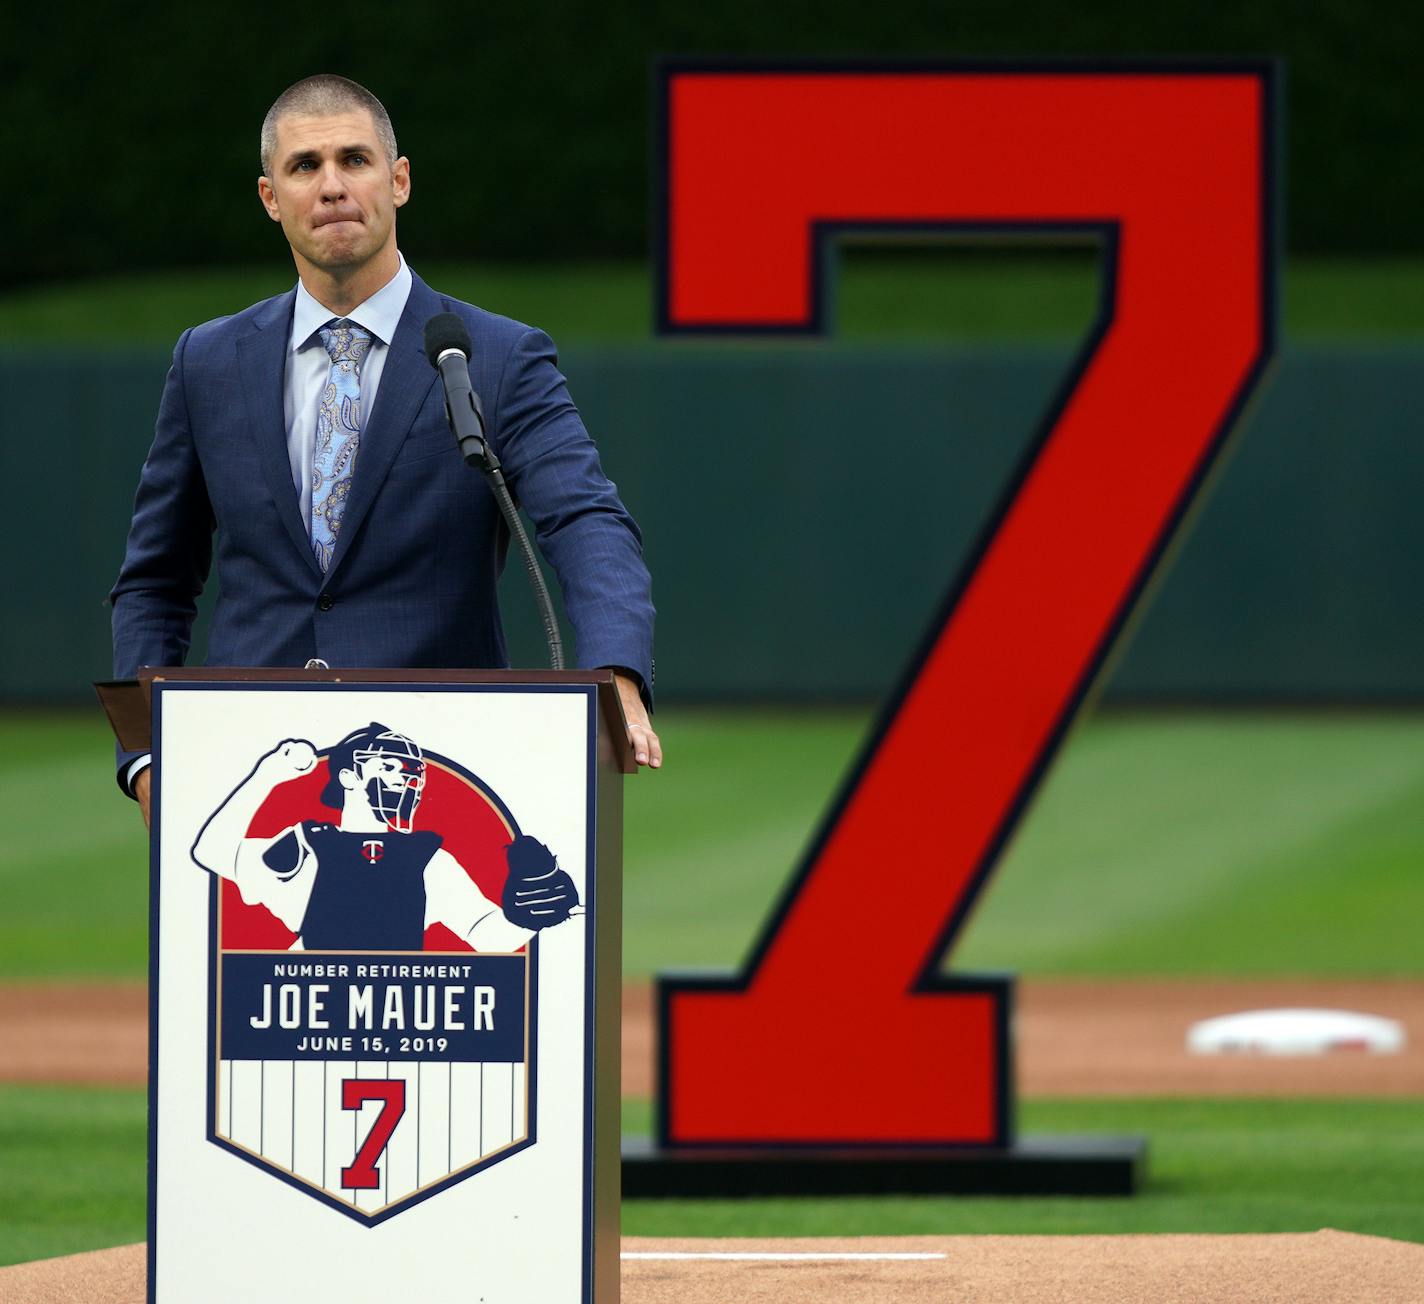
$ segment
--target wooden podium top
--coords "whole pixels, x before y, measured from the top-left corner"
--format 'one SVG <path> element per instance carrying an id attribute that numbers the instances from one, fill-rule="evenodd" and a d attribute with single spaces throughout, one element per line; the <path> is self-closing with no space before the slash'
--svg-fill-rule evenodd
<path id="1" fill-rule="evenodd" d="M 121 747 L 128 751 L 147 751 L 151 746 L 151 684 L 157 682 L 324 684 L 375 683 L 398 685 L 455 684 L 536 685 L 597 685 L 602 717 L 620 772 L 635 773 L 636 766 L 627 734 L 627 724 L 611 669 L 569 670 L 494 670 L 363 668 L 318 669 L 231 667 L 142 667 L 136 679 L 95 682 L 94 687 Z"/>

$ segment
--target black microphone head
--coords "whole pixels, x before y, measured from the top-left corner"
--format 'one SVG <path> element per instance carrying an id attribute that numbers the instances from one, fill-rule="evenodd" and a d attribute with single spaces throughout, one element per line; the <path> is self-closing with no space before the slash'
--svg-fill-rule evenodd
<path id="1" fill-rule="evenodd" d="M 424 325 L 424 348 L 431 365 L 435 366 L 440 355 L 448 350 L 458 350 L 468 360 L 472 353 L 472 342 L 468 329 L 460 317 L 452 313 L 441 313 L 430 318 Z"/>

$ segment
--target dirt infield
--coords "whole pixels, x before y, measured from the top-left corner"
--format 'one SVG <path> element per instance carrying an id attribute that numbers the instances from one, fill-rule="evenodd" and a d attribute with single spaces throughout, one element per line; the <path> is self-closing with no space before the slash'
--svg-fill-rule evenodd
<path id="1" fill-rule="evenodd" d="M 1424 1096 L 1424 981 L 1043 981 L 1025 980 L 1019 986 L 1016 1022 L 1017 1078 L 1025 1096 L 1200 1095 Z M 0 1081 L 140 1085 L 146 1080 L 146 990 L 141 984 L 0 986 Z M 1404 1023 L 1408 1042 L 1402 1054 L 1386 1056 L 1352 1053 L 1296 1058 L 1191 1056 L 1183 1048 L 1187 1028 L 1194 1020 L 1234 1011 L 1275 1006 L 1342 1008 L 1389 1016 Z M 624 1095 L 652 1096 L 655 1032 L 650 987 L 637 983 L 624 991 Z"/>
<path id="2" fill-rule="evenodd" d="M 1424 1303 L 1424 1246 L 1326 1230 L 1306 1235 L 992 1236 L 768 1240 L 625 1239 L 622 1284 L 623 1304 L 809 1304 L 824 1299 L 846 1304 L 929 1304 L 954 1299 L 986 1304 L 1042 1304 L 1086 1300 L 1104 1304 L 1195 1304 L 1229 1299 L 1254 1304 Z M 1026 1095 L 1424 1095 L 1424 982 L 1022 981 L 1015 1027 L 1019 1079 Z M 0 986 L 0 1081 L 141 1085 L 146 1079 L 147 994 L 142 984 Z M 1353 1054 L 1285 1059 L 1189 1056 L 1183 1048 L 1187 1026 L 1198 1018 L 1271 1005 L 1356 1009 L 1399 1019 L 1407 1030 L 1406 1052 L 1392 1056 Z M 0 1268 L 0 1299 L 7 1304 L 140 1304 L 146 1298 L 145 1247 L 138 1245 Z M 652 1094 L 655 1035 L 651 991 L 643 984 L 629 987 L 624 998 L 624 1093 L 640 1097 Z"/>
<path id="3" fill-rule="evenodd" d="M 147 1077 L 147 988 L 141 984 L 0 985 L 0 1081 L 118 1085 L 143 1085 Z"/>
<path id="4" fill-rule="evenodd" d="M 1226 1300 L 1257 1304 L 1357 1304 L 1406 1304 L 1424 1300 L 1424 1246 L 1325 1230 L 1306 1235 L 1007 1236 L 765 1240 L 625 1239 L 621 1297 L 625 1304 L 719 1304 L 731 1298 L 745 1304 L 799 1304 L 828 1299 L 843 1304 L 868 1304 L 893 1298 L 899 1304 L 939 1304 L 947 1300 L 973 1300 L 977 1304 L 1038 1304 L 1091 1300 L 1099 1304 L 1202 1304 Z M 9 1304 L 142 1304 L 146 1294 L 144 1247 L 130 1246 L 0 1269 L 0 1296 Z"/>

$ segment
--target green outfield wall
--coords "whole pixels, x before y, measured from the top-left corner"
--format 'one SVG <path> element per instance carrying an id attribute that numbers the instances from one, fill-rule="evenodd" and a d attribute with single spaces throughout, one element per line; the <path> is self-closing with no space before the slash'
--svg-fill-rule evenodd
<path id="1" fill-rule="evenodd" d="M 659 607 L 658 686 L 668 697 L 797 699 L 875 696 L 894 682 L 1002 491 L 1072 358 L 1069 348 L 857 347 L 832 343 L 677 343 L 570 351 L 562 362 L 609 470 L 644 529 Z M 1418 396 L 1424 391 L 1424 347 L 1287 348 L 1113 668 L 1107 690 L 1117 701 L 1424 698 L 1424 618 L 1419 575 L 1424 533 L 1417 501 L 1424 479 Z M 107 590 L 116 571 L 168 354 L 106 350 L 83 356 L 13 348 L 0 351 L 0 378 L 9 406 L 0 469 L 9 504 L 0 544 L 8 626 L 0 647 L 0 696 L 9 701 L 85 700 L 89 681 L 109 673 Z M 541 652 L 522 575 L 506 575 L 505 604 L 517 663 L 538 664 Z"/>

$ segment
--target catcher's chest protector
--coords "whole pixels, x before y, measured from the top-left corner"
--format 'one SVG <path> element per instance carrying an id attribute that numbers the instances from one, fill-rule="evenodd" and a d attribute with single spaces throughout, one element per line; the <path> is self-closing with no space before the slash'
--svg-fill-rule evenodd
<path id="1" fill-rule="evenodd" d="M 422 950 L 424 939 L 426 899 L 424 871 L 443 839 L 433 832 L 392 833 L 346 832 L 331 824 L 304 823 L 303 830 L 318 863 L 312 890 L 300 933 L 307 950 Z"/>

